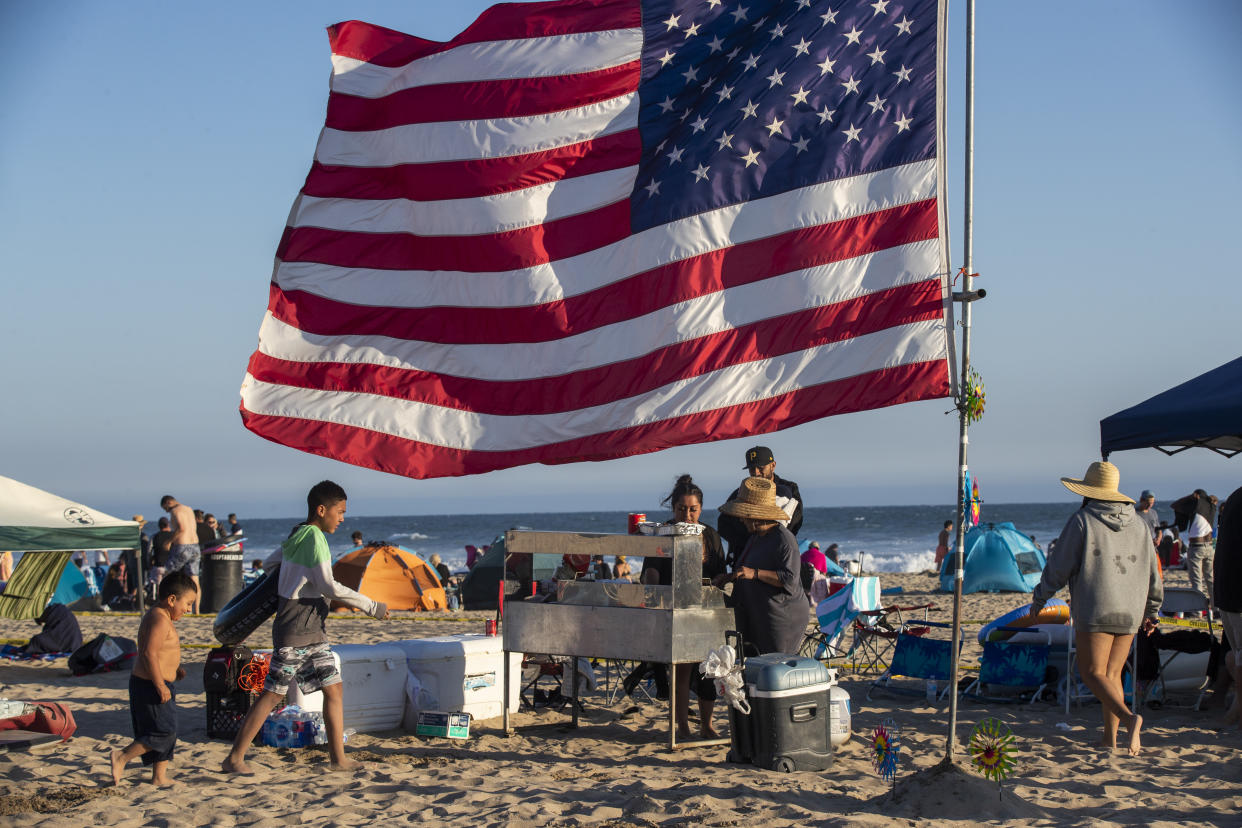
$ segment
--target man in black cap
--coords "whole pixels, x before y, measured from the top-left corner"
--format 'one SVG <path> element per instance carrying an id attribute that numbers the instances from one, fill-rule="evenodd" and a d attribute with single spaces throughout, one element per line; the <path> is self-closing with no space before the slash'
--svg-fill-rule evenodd
<path id="1" fill-rule="evenodd" d="M 775 475 L 775 460 L 770 448 L 763 446 L 754 446 L 745 453 L 745 467 L 751 477 L 763 477 L 772 481 L 776 486 L 777 503 L 788 512 L 792 506 L 792 516 L 787 527 L 792 534 L 797 535 L 803 521 L 803 506 L 798 484 Z M 749 534 L 740 519 L 722 512 L 718 518 L 717 531 L 728 544 L 728 559 L 731 566 L 746 544 Z M 734 501 L 738 496 L 739 490 L 735 489 L 727 501 Z M 787 506 L 780 498 L 786 498 L 790 501 Z"/>

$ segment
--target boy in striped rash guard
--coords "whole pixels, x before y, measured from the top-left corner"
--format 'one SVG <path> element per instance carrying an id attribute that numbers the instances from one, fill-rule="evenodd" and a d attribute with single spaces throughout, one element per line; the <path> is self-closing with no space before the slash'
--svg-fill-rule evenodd
<path id="1" fill-rule="evenodd" d="M 326 637 L 326 620 L 332 599 L 361 610 L 378 619 L 388 618 L 388 607 L 334 581 L 326 535 L 333 533 L 345 519 L 346 495 L 340 485 L 324 480 L 313 487 L 307 497 L 308 517 L 263 565 L 268 570 L 279 564 L 278 592 L 281 599 L 273 622 L 273 655 L 261 697 L 251 707 L 222 766 L 226 772 L 250 774 L 244 755 L 272 709 L 281 701 L 295 679 L 304 693 L 323 690 L 325 722 L 332 770 L 351 770 L 359 764 L 346 758 L 344 750 L 342 679 Z"/>

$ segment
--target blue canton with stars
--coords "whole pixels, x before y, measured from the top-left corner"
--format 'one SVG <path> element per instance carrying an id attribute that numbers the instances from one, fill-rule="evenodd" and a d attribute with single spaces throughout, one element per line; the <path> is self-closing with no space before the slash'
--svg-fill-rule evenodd
<path id="1" fill-rule="evenodd" d="M 658 0 L 643 3 L 644 38 L 639 123 L 643 149 L 631 202 L 632 228 L 637 231 L 724 206 L 936 156 L 936 0 Z"/>

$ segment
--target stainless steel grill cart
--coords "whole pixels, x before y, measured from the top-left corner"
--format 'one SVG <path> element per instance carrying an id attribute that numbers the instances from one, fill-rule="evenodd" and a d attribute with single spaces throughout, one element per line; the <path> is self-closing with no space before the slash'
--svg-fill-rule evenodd
<path id="1" fill-rule="evenodd" d="M 725 606 L 722 591 L 702 581 L 702 537 L 698 535 L 634 535 L 510 530 L 505 535 L 506 555 L 589 555 L 671 558 L 672 584 L 663 586 L 577 580 L 558 582 L 556 602 L 542 603 L 529 601 L 506 603 L 502 628 L 506 675 L 505 681 L 504 730 L 509 733 L 509 652 L 571 656 L 572 727 L 578 727 L 577 657 L 643 661 L 671 664 L 701 661 L 710 650 L 725 643 L 725 632 L 733 626 L 733 612 Z M 674 670 L 670 680 L 668 748 L 677 749 L 675 719 L 677 684 Z M 682 747 L 729 743 L 727 738 L 680 743 Z"/>

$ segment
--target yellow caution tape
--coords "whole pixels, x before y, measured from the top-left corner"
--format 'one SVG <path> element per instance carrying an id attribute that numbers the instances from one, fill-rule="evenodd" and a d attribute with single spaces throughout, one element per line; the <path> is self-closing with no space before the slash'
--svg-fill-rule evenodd
<path id="1" fill-rule="evenodd" d="M 1169 625 L 1168 626 L 1182 627 L 1207 630 L 1213 629 L 1218 625 L 1210 624 L 1208 620 L 1203 618 L 1181 618 L 1159 617 L 1159 626 Z"/>

